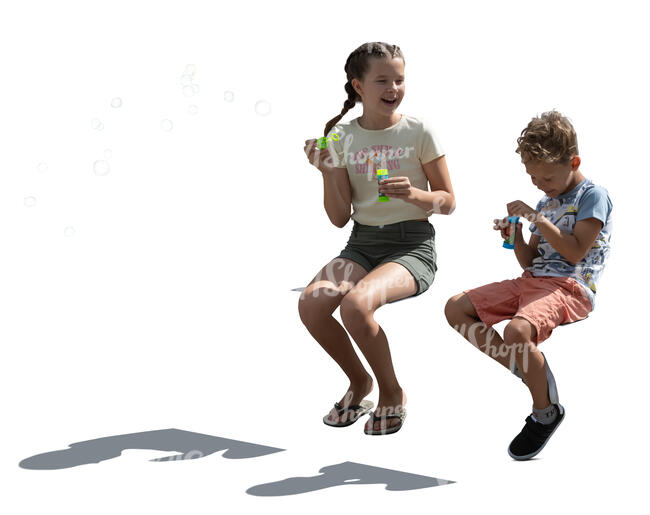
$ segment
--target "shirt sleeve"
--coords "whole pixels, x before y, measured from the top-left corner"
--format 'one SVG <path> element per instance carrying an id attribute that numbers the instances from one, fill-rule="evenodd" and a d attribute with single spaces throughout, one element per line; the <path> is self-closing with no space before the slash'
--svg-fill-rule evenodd
<path id="1" fill-rule="evenodd" d="M 343 139 L 345 135 L 341 128 L 334 126 L 327 135 L 328 141 L 327 140 L 328 145 L 327 149 L 331 157 L 333 162 L 332 166 L 336 168 L 346 168 L 346 162 L 343 149 Z M 332 138 L 333 134 L 337 139 Z"/>
<path id="2" fill-rule="evenodd" d="M 444 150 L 437 137 L 437 136 L 426 119 L 422 119 L 422 129 L 417 144 L 418 157 L 421 163 L 425 164 L 439 157 L 444 155 Z"/>
<path id="3" fill-rule="evenodd" d="M 534 222 L 530 224 L 529 229 L 531 233 L 540 236 L 542 236 L 541 232 L 539 232 L 535 223 Z M 539 214 L 542 204 L 542 200 L 539 200 L 537 204 L 535 209 Z"/>
<path id="4" fill-rule="evenodd" d="M 576 217 L 576 222 L 588 218 L 595 218 L 601 221 L 605 225 L 613 206 L 606 189 L 600 186 L 595 186 L 587 191 L 581 196 Z"/>

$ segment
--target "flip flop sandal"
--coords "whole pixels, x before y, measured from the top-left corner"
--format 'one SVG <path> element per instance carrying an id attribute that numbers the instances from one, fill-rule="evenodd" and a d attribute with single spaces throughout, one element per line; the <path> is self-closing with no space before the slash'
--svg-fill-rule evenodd
<path id="1" fill-rule="evenodd" d="M 375 412 L 371 413 L 372 424 L 369 430 L 364 427 L 364 433 L 368 435 L 386 435 L 394 433 L 398 431 L 402 426 L 406 417 L 406 410 L 404 409 L 400 414 L 380 416 L 375 415 Z M 386 421 L 392 418 L 396 418 L 401 419 L 399 423 L 391 427 L 387 427 L 383 429 L 374 430 L 374 425 L 376 421 Z"/>
<path id="2" fill-rule="evenodd" d="M 358 405 L 351 405 L 345 408 L 337 402 L 334 405 L 340 420 L 343 414 L 347 412 L 352 412 L 352 414 L 345 416 L 346 420 L 345 422 L 333 422 L 328 419 L 329 414 L 323 417 L 323 423 L 332 427 L 346 427 L 354 423 L 363 415 L 369 412 L 374 406 L 373 402 L 368 400 L 362 400 Z"/>

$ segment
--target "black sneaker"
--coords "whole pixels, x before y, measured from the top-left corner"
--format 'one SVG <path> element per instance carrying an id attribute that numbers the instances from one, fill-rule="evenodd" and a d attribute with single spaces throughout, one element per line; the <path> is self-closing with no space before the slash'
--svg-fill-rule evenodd
<path id="1" fill-rule="evenodd" d="M 552 424 L 543 424 L 534 420 L 530 414 L 526 419 L 525 425 L 521 431 L 511 442 L 508 449 L 508 453 L 514 460 L 527 460 L 538 454 L 544 447 L 564 418 L 565 410 L 561 404 L 555 404 L 558 411 L 557 417 Z"/>

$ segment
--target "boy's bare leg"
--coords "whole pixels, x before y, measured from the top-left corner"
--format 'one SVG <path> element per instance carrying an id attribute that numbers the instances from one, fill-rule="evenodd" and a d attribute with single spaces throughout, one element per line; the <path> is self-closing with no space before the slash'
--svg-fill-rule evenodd
<path id="1" fill-rule="evenodd" d="M 533 398 L 533 408 L 542 410 L 551 404 L 548 392 L 548 384 L 544 357 L 535 344 L 537 330 L 528 320 L 522 317 L 514 317 L 504 330 L 504 338 L 506 345 L 510 347 L 512 353 L 515 357 L 519 370 Z"/>
<path id="2" fill-rule="evenodd" d="M 479 318 L 477 313 L 467 294 L 461 293 L 450 298 L 445 308 L 445 312 L 448 322 L 468 341 L 508 369 L 512 371 L 515 362 L 533 398 L 533 406 L 537 409 L 546 408 L 550 403 L 544 358 L 533 342 L 536 338 L 537 334 L 536 328 L 527 320 L 521 317 L 513 317 L 512 321 L 505 327 L 503 340 L 492 327 L 488 328 Z"/>
<path id="3" fill-rule="evenodd" d="M 445 307 L 445 314 L 450 325 L 468 341 L 480 350 L 511 371 L 514 369 L 515 357 L 496 330 L 492 327 L 488 328 L 480 319 L 474 307 L 467 294 L 461 293 L 450 298 Z"/>

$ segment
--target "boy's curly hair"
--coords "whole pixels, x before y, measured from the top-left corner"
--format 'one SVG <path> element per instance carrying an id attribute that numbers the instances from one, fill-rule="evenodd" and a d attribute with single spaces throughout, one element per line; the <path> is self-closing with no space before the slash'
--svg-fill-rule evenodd
<path id="1" fill-rule="evenodd" d="M 523 131 L 517 140 L 518 146 L 516 150 L 521 156 L 521 160 L 525 163 L 532 160 L 550 163 L 568 164 L 574 155 L 578 155 L 578 147 L 576 133 L 569 119 L 553 109 L 552 111 L 545 112 L 539 117 L 534 117 Z"/>
<path id="2" fill-rule="evenodd" d="M 362 81 L 370 68 L 370 58 L 386 58 L 391 59 L 396 57 L 401 58 L 404 62 L 404 57 L 401 50 L 398 46 L 382 42 L 368 42 L 355 49 L 348 57 L 344 68 L 347 77 L 347 81 L 344 87 L 348 97 L 344 104 L 341 113 L 332 119 L 325 125 L 324 136 L 328 135 L 332 127 L 346 114 L 348 110 L 352 109 L 361 98 L 356 92 L 351 83 L 351 79 L 356 78 Z"/>

